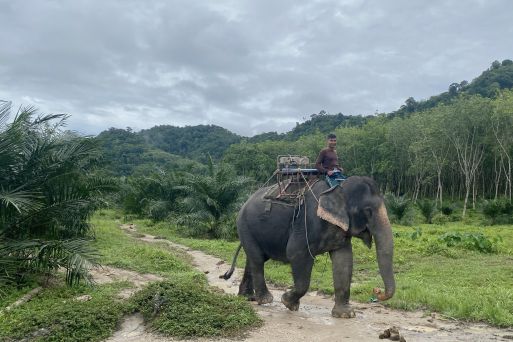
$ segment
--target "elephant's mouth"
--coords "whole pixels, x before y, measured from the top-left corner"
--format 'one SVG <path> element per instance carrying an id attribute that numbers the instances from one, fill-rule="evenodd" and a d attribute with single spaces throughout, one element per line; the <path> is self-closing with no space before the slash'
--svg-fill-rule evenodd
<path id="1" fill-rule="evenodd" d="M 355 237 L 360 238 L 369 249 L 372 247 L 372 241 L 373 241 L 371 233 L 370 234 L 369 230 L 365 229 L 365 230 L 361 232 L 357 235 L 355 235 Z"/>

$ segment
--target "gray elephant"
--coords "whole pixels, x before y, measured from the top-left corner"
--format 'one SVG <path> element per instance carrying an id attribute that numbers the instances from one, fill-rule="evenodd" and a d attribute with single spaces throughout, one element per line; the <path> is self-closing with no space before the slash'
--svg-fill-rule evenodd
<path id="1" fill-rule="evenodd" d="M 361 238 L 370 249 L 374 238 L 376 245 L 378 267 L 385 286 L 385 292 L 376 291 L 379 301 L 391 298 L 395 291 L 395 282 L 393 268 L 393 236 L 383 199 L 375 183 L 371 178 L 353 176 L 344 181 L 341 186 L 329 188 L 325 182 L 320 181 L 312 185 L 311 190 L 306 191 L 302 203 L 299 207 L 285 204 L 265 198 L 270 188 L 261 188 L 251 196 L 240 210 L 237 220 L 237 227 L 240 241 L 247 257 L 244 273 L 238 293 L 262 304 L 273 302 L 273 297 L 266 285 L 264 277 L 264 264 L 267 260 L 272 259 L 290 263 L 294 281 L 294 287 L 282 295 L 282 303 L 290 310 L 294 311 L 298 310 L 301 297 L 305 295 L 309 287 L 315 255 L 329 252 L 332 261 L 335 296 L 335 305 L 332 311 L 333 317 L 354 318 L 354 310 L 349 306 L 350 289 L 353 266 L 351 237 Z M 241 245 L 235 254 L 231 269 L 220 277 L 226 279 L 232 275 Z"/>

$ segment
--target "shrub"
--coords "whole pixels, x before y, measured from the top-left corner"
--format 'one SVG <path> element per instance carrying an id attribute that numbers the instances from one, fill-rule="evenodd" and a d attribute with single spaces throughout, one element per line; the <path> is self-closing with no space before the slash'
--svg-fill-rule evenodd
<path id="1" fill-rule="evenodd" d="M 219 238 L 224 236 L 223 227 L 224 222 L 229 221 L 231 217 L 242 204 L 240 200 L 248 191 L 253 181 L 246 177 L 237 176 L 232 166 L 227 164 L 221 164 L 215 165 L 210 157 L 209 159 L 208 170 L 208 175 L 192 175 L 187 179 L 183 188 L 187 192 L 187 197 L 183 198 L 181 204 L 184 211 L 187 211 L 179 217 L 178 224 L 187 226 L 191 229 L 190 236 L 197 237 Z"/>
<path id="2" fill-rule="evenodd" d="M 405 217 L 408 212 L 408 208 L 409 210 L 411 201 L 403 196 L 396 196 L 390 192 L 385 195 L 385 203 L 388 212 L 390 216 L 391 220 L 398 223 Z"/>
<path id="3" fill-rule="evenodd" d="M 398 223 L 402 225 L 409 226 L 413 226 L 415 223 L 419 222 L 417 210 L 412 206 L 410 206 L 402 218 Z"/>
<path id="4" fill-rule="evenodd" d="M 509 199 L 503 198 L 501 199 L 486 201 L 483 204 L 482 210 L 486 218 L 490 220 L 492 224 L 506 224 L 513 223 L 513 203 L 510 202 Z"/>
<path id="5" fill-rule="evenodd" d="M 439 213 L 435 215 L 434 216 L 432 219 L 432 223 L 440 225 L 446 224 L 446 223 L 450 222 L 450 217 L 441 213 Z"/>
<path id="6" fill-rule="evenodd" d="M 445 245 L 446 244 L 442 243 L 438 240 L 432 240 L 426 244 L 421 246 L 421 250 L 422 250 L 424 255 L 440 255 L 449 258 L 453 258 L 453 259 L 458 257 L 458 252 L 453 250 Z"/>
<path id="7" fill-rule="evenodd" d="M 171 211 L 170 206 L 170 202 L 166 201 L 158 200 L 152 200 L 148 202 L 147 209 L 146 208 L 147 213 L 146 213 L 149 218 L 155 222 L 158 221 L 162 221 L 169 217 Z"/>
<path id="8" fill-rule="evenodd" d="M 192 281 L 174 280 L 151 284 L 145 289 L 135 295 L 133 301 L 135 305 L 141 312 L 151 328 L 163 334 L 185 338 L 205 336 L 239 336 L 241 331 L 260 324 L 260 320 L 258 316 L 253 310 L 250 304 L 241 297 L 231 296 L 210 291 L 203 280 L 198 278 Z"/>
<path id="9" fill-rule="evenodd" d="M 101 192 L 113 188 L 113 183 L 107 178 L 94 175 L 95 167 L 99 159 L 99 152 L 93 140 L 77 136 L 62 129 L 67 116 L 57 115 L 36 116 L 36 111 L 30 108 L 20 109 L 13 121 L 7 124 L 10 113 L 10 105 L 2 105 L 0 109 L 0 262 L 0 281 L 19 281 L 24 277 L 31 274 L 42 274 L 56 272 L 60 269 L 66 270 L 66 279 L 69 285 L 87 277 L 87 268 L 98 261 L 98 253 L 90 246 L 91 230 L 88 221 L 93 212 L 102 205 Z"/>
<path id="10" fill-rule="evenodd" d="M 447 247 L 459 246 L 469 250 L 477 251 L 483 253 L 497 253 L 497 243 L 502 239 L 499 237 L 495 237 L 492 239 L 487 238 L 484 234 L 480 233 L 467 233 L 451 232 L 447 232 L 439 237 L 439 240 L 445 243 Z"/>
<path id="11" fill-rule="evenodd" d="M 424 199 L 417 202 L 417 206 L 424 217 L 426 219 L 427 223 L 431 224 L 432 222 L 433 216 L 435 215 L 436 211 L 436 202 L 432 200 L 428 199 Z"/>
<path id="12" fill-rule="evenodd" d="M 444 215 L 449 216 L 454 212 L 454 207 L 450 206 L 442 206 L 440 210 Z"/>

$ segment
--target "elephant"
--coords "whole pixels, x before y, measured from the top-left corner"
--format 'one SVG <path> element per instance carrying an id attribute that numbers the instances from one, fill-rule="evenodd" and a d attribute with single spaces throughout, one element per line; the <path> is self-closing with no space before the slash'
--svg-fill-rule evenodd
<path id="1" fill-rule="evenodd" d="M 259 189 L 247 200 L 240 210 L 237 219 L 237 228 L 240 244 L 234 256 L 231 269 L 219 278 L 229 279 L 233 273 L 237 257 L 242 246 L 246 255 L 246 263 L 238 294 L 261 304 L 272 303 L 273 297 L 266 285 L 264 277 L 264 263 L 270 259 L 290 263 L 294 282 L 294 286 L 282 295 L 281 301 L 291 312 L 299 309 L 300 299 L 309 289 L 314 256 L 328 252 L 331 257 L 335 297 L 335 304 L 331 313 L 333 317 L 350 318 L 356 316 L 349 303 L 351 281 L 353 268 L 352 237 L 360 238 L 369 249 L 375 239 L 378 267 L 385 286 L 385 292 L 375 288 L 378 300 L 383 301 L 393 297 L 395 290 L 395 283 L 393 267 L 393 234 L 383 199 L 374 180 L 368 177 L 353 176 L 346 179 L 341 185 L 331 188 L 323 181 L 318 181 L 306 190 L 298 205 L 286 205 L 265 198 L 265 194 L 269 191 L 269 187 Z"/>

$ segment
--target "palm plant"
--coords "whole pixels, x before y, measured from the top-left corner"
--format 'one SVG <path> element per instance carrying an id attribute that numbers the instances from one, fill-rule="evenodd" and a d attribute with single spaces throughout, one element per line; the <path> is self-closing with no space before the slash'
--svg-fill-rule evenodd
<path id="1" fill-rule="evenodd" d="M 124 212 L 141 216 L 145 215 L 155 221 L 165 220 L 176 207 L 176 201 L 183 191 L 181 187 L 182 183 L 182 177 L 180 173 L 166 172 L 161 170 L 157 170 L 145 177 L 129 177 L 124 179 L 120 193 L 122 207 Z"/>
<path id="2" fill-rule="evenodd" d="M 426 219 L 427 223 L 431 224 L 434 216 L 437 210 L 435 201 L 428 199 L 424 199 L 417 202 L 417 205 L 425 219 Z"/>
<path id="3" fill-rule="evenodd" d="M 87 278 L 87 269 L 97 263 L 97 253 L 89 246 L 90 228 L 87 220 L 99 204 L 99 195 L 101 190 L 111 187 L 111 183 L 92 175 L 90 171 L 99 156 L 96 148 L 91 139 L 80 137 L 61 131 L 67 117 L 63 114 L 38 116 L 33 108 L 21 108 L 12 122 L 8 123 L 11 108 L 9 103 L 4 103 L 0 108 L 0 266 L 0 281 L 19 281 L 28 274 L 48 274 L 62 268 L 66 270 L 66 281 L 71 284 Z"/>
<path id="4" fill-rule="evenodd" d="M 410 208 L 411 203 L 409 199 L 405 198 L 405 196 L 396 196 L 390 192 L 385 195 L 385 202 L 387 210 L 391 216 L 391 220 L 399 222 L 405 217 L 407 213 Z"/>
<path id="5" fill-rule="evenodd" d="M 230 216 L 239 202 L 241 195 L 247 192 L 249 185 L 253 182 L 250 178 L 236 175 L 232 167 L 226 164 L 214 165 L 211 157 L 208 158 L 208 171 L 207 175 L 197 174 L 190 175 L 185 181 L 186 185 L 183 188 L 187 194 L 182 203 L 187 213 L 180 218 L 179 223 L 186 224 L 192 229 L 197 229 L 192 235 L 201 235 L 204 233 L 211 238 L 217 238 L 222 237 L 221 223 L 224 221 L 230 221 Z"/>

